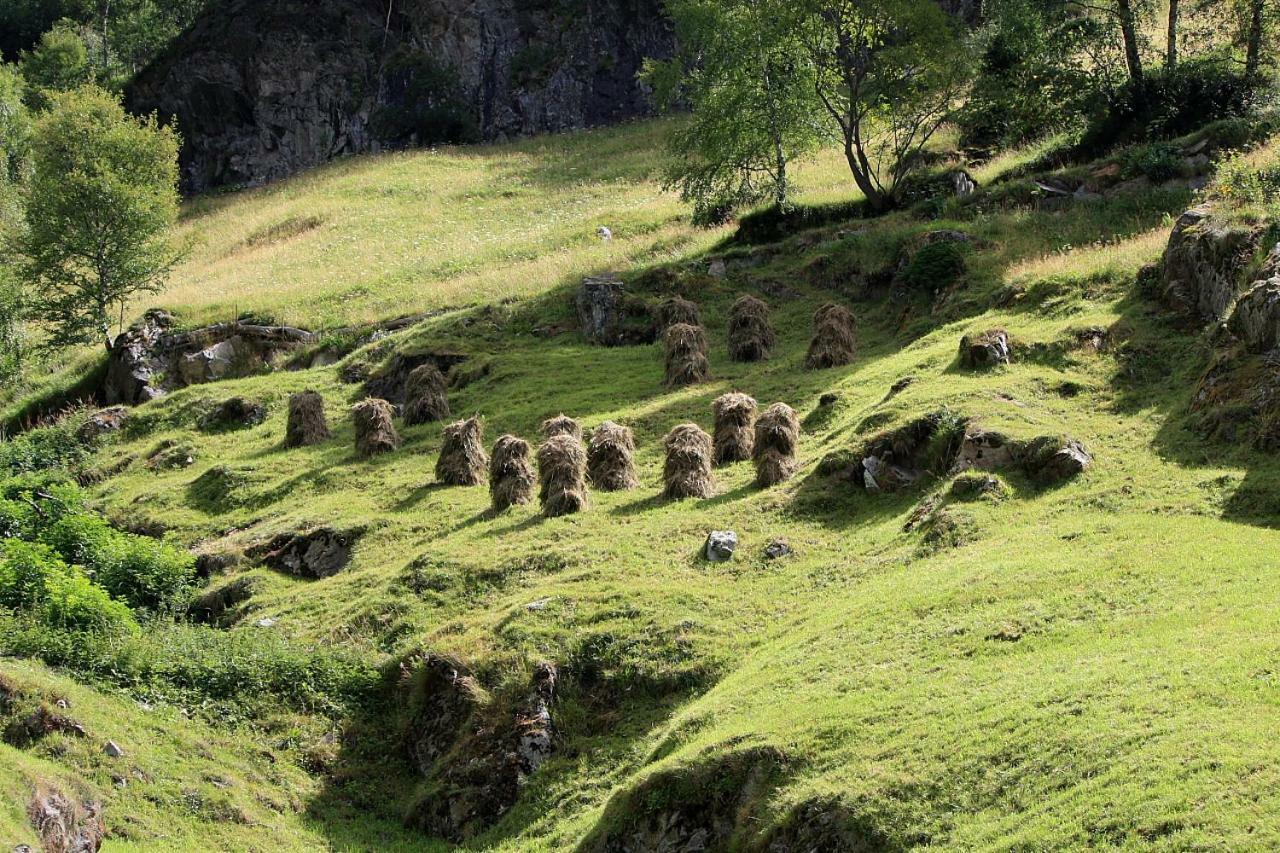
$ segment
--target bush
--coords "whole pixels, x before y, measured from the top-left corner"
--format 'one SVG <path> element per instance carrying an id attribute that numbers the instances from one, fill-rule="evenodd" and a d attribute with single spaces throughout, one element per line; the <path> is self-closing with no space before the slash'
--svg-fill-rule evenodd
<path id="1" fill-rule="evenodd" d="M 963 275 L 966 269 L 965 253 L 959 243 L 948 241 L 942 241 L 926 245 L 917 251 L 901 274 L 900 280 L 908 289 L 915 290 L 940 291 L 954 283 Z"/>
<path id="2" fill-rule="evenodd" d="M 1260 165 L 1253 163 L 1245 155 L 1236 155 L 1223 160 L 1219 165 L 1210 192 L 1211 196 L 1233 209 L 1258 208 L 1269 210 L 1280 204 L 1280 162 L 1271 162 Z"/>
<path id="3" fill-rule="evenodd" d="M 87 458 L 87 450 L 75 433 L 80 421 L 76 418 L 65 418 L 57 423 L 32 430 L 0 443 L 0 475 L 58 469 L 73 470 Z"/>
<path id="4" fill-rule="evenodd" d="M 1121 157 L 1121 165 L 1126 178 L 1146 177 L 1154 183 L 1163 183 L 1179 176 L 1183 168 L 1183 157 L 1180 150 L 1175 146 L 1167 143 L 1153 143 L 1126 150 Z"/>
<path id="5" fill-rule="evenodd" d="M 93 573 L 95 579 L 109 594 L 134 608 L 169 615 L 179 612 L 186 605 L 195 576 L 194 557 L 187 552 L 166 543 L 117 531 L 101 517 L 86 514 L 64 516 L 41 533 L 41 540 L 50 546 L 67 562 L 85 567 Z"/>
<path id="6" fill-rule="evenodd" d="M 137 626 L 125 604 L 112 600 L 104 589 L 95 585 L 81 572 L 63 562 L 46 546 L 7 539 L 0 548 L 0 607 L 37 615 L 42 624 L 60 629 L 78 631 L 116 631 Z"/>
<path id="7" fill-rule="evenodd" d="M 1247 116 L 1257 107 L 1259 89 L 1257 81 L 1236 73 L 1223 63 L 1212 60 L 1187 61 L 1171 69 L 1164 68 L 1151 71 L 1140 80 L 1131 81 L 1113 92 L 1091 122 L 1080 144 L 1081 154 L 1089 157 L 1101 155 L 1119 145 L 1149 140 L 1168 139 L 1187 134 L 1215 121 Z"/>

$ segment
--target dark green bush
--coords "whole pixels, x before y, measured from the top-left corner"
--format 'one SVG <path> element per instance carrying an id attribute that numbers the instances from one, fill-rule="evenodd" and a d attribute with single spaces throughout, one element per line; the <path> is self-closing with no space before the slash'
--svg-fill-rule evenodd
<path id="1" fill-rule="evenodd" d="M 1113 92 L 1093 117 L 1080 145 L 1080 153 L 1085 156 L 1097 156 L 1125 144 L 1178 137 L 1220 120 L 1248 116 L 1258 107 L 1259 83 L 1239 73 L 1220 61 L 1206 59 L 1185 62 L 1172 69 L 1164 68 L 1153 70 L 1137 81 L 1131 81 Z"/>
<path id="2" fill-rule="evenodd" d="M 1121 163 L 1125 176 L 1129 178 L 1144 176 L 1156 183 L 1163 183 L 1179 176 L 1183 168 L 1183 156 L 1178 147 L 1163 141 L 1127 149 L 1121 156 Z"/>
<path id="3" fill-rule="evenodd" d="M 58 469 L 73 470 L 87 458 L 87 450 L 75 433 L 81 419 L 75 418 L 66 418 L 56 423 L 28 431 L 0 443 L 0 475 Z"/>
<path id="4" fill-rule="evenodd" d="M 926 245 L 917 251 L 900 275 L 900 282 L 910 290 L 935 291 L 944 289 L 957 281 L 964 273 L 966 269 L 965 255 L 961 244 L 950 241 L 941 241 Z"/>
<path id="5" fill-rule="evenodd" d="M 735 239 L 748 244 L 774 242 L 801 231 L 864 217 L 868 208 L 862 201 L 820 205 L 797 205 L 784 209 L 775 205 L 747 214 L 740 219 Z"/>
<path id="6" fill-rule="evenodd" d="M 136 623 L 125 604 L 112 600 L 105 590 L 94 584 L 82 572 L 66 564 L 48 547 L 9 539 L 0 544 L 0 607 L 37 616 L 42 624 L 52 628 L 75 631 L 118 631 L 134 627 Z"/>

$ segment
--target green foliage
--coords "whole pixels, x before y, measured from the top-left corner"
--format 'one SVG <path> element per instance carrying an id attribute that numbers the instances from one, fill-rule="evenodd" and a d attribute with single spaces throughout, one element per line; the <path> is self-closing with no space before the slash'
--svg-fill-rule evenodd
<path id="1" fill-rule="evenodd" d="M 966 269 L 965 253 L 960 244 L 949 241 L 941 241 L 923 246 L 913 256 L 905 269 L 901 273 L 900 279 L 910 290 L 942 291 L 956 282 L 964 273 Z"/>
<path id="2" fill-rule="evenodd" d="M 37 615 L 43 624 L 56 629 L 75 631 L 111 631 L 128 630 L 136 625 L 126 605 L 112 599 L 104 589 L 96 585 L 82 572 L 60 560 L 48 547 L 15 540 L 5 540 L 0 546 L 0 607 Z"/>
<path id="3" fill-rule="evenodd" d="M 86 44 L 77 29 L 70 21 L 61 21 L 42 35 L 38 44 L 30 50 L 22 53 L 20 62 L 21 73 L 27 84 L 28 102 L 33 109 L 42 111 L 49 108 L 53 94 L 69 91 L 89 83 L 92 77 Z"/>
<path id="4" fill-rule="evenodd" d="M 666 5 L 675 23 L 681 52 L 670 60 L 648 63 L 645 73 L 660 106 L 691 110 L 691 118 L 674 129 L 669 143 L 673 161 L 667 170 L 667 186 L 679 189 L 683 201 L 693 204 L 695 223 L 708 226 L 722 224 L 734 209 L 766 199 L 785 209 L 791 203 L 788 164 L 818 144 L 812 69 L 786 18 L 776 16 L 770 6 L 730 0 L 680 0 Z"/>
<path id="5" fill-rule="evenodd" d="M 1272 157 L 1260 164 L 1244 154 L 1237 154 L 1223 160 L 1219 165 L 1209 192 L 1212 198 L 1234 211 L 1257 211 L 1273 219 L 1280 215 L 1280 161 Z"/>
<path id="6" fill-rule="evenodd" d="M 1183 155 L 1177 146 L 1167 143 L 1158 142 L 1127 149 L 1121 156 L 1121 164 L 1125 175 L 1130 178 L 1144 176 L 1156 183 L 1162 183 L 1179 176 L 1183 168 Z"/>
<path id="7" fill-rule="evenodd" d="M 0 477 L 19 473 L 49 470 L 75 470 L 87 456 L 87 449 L 75 434 L 78 423 L 77 418 L 66 418 L 52 424 L 25 432 L 11 439 L 0 441 Z"/>
<path id="8" fill-rule="evenodd" d="M 127 115 L 115 97 L 90 87 L 55 96 L 51 111 L 37 121 L 33 150 L 34 170 L 26 213 L 27 232 L 23 240 L 26 272 L 42 304 L 41 320 L 49 326 L 52 346 L 110 341 L 111 315 L 137 293 L 159 290 L 179 256 L 168 234 L 177 217 L 177 133 L 159 126 L 155 117 L 135 119 Z"/>

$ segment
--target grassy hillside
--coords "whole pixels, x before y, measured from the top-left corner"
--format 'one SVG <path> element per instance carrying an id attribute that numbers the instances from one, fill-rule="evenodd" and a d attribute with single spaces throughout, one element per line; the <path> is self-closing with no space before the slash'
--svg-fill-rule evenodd
<path id="1" fill-rule="evenodd" d="M 183 224 L 198 248 L 162 301 L 199 320 L 252 311 L 315 327 L 454 308 L 353 352 L 339 365 L 189 388 L 139 408 L 124 435 L 95 451 L 93 498 L 110 517 L 134 529 L 161 529 L 207 553 L 237 553 L 280 532 L 323 526 L 360 533 L 351 565 L 330 579 L 305 581 L 242 559 L 210 587 L 252 576 L 259 585 L 225 633 L 355 654 L 381 673 L 363 702 L 319 713 L 291 708 L 141 708 L 108 672 L 95 674 L 96 693 L 24 660 L 0 660 L 0 673 L 69 694 L 90 733 L 119 740 L 138 781 L 113 788 L 110 762 L 79 740 L 4 751 L 0 782 L 11 802 L 41 777 L 94 788 L 104 801 L 109 848 L 432 849 L 418 823 L 453 783 L 417 774 L 409 756 L 421 695 L 413 680 L 425 651 L 461 662 L 474 676 L 493 720 L 525 690 L 536 662 L 561 667 L 554 753 L 525 784 L 514 808 L 468 841 L 467 850 L 615 849 L 619 832 L 657 846 L 710 822 L 738 849 L 897 849 L 909 846 L 1042 850 L 1093 846 L 1260 849 L 1280 845 L 1272 735 L 1280 721 L 1280 642 L 1273 561 L 1280 467 L 1270 453 L 1205 441 L 1188 425 L 1189 398 L 1210 357 L 1205 338 L 1169 317 L 1138 272 L 1160 256 L 1172 218 L 1194 199 L 1176 187 L 1053 207 L 1020 202 L 1027 151 L 984 169 L 990 196 L 931 221 L 909 214 L 832 225 L 759 247 L 723 244 L 729 232 L 694 232 L 653 180 L 656 127 L 637 127 L 488 149 L 350 160 L 276 187 L 197 201 Z M 549 521 L 532 506 L 491 515 L 485 488 L 441 488 L 432 476 L 442 426 L 406 427 L 402 450 L 370 461 L 355 456 L 347 409 L 363 392 L 340 378 L 350 366 L 432 348 L 465 353 L 472 381 L 450 392 L 454 414 L 484 416 L 487 444 L 506 431 L 534 440 L 541 419 L 565 411 L 590 428 L 609 418 L 635 429 L 641 488 L 593 495 L 587 513 Z M 967 499 L 944 473 L 897 494 L 869 494 L 819 465 L 880 433 L 939 410 L 1016 438 L 1069 435 L 1090 449 L 1096 462 L 1084 476 L 1050 489 L 1007 471 L 998 494 Z M 710 401 L 729 389 L 791 404 L 802 418 L 801 474 L 783 487 L 756 489 L 749 462 L 718 470 L 716 496 L 699 502 L 661 500 L 662 435 L 684 420 L 711 427 Z M 664 389 L 660 347 L 591 348 L 578 335 L 570 297 L 581 274 L 612 267 L 646 297 L 677 292 L 699 303 L 711 342 L 712 381 L 681 390 Z M 887 291 L 874 283 L 937 229 L 963 230 L 974 241 L 955 285 Z M 832 299 L 852 306 L 859 321 L 857 361 L 845 368 L 809 372 L 803 365 L 813 310 Z M 742 292 L 769 300 L 780 343 L 770 362 L 738 365 L 727 360 L 725 316 Z M 282 450 L 286 398 L 304 388 L 323 394 L 335 436 L 318 447 Z M 1015 343 L 1013 365 L 982 373 L 960 369 L 955 352 L 962 334 L 1004 327 Z M 200 414 L 233 394 L 266 404 L 265 424 L 222 434 L 199 429 Z M 697 556 L 708 530 L 735 529 L 743 543 L 734 562 L 710 565 Z M 839 171 L 826 159 L 802 173 L 811 199 L 830 199 Z M 157 469 L 146 462 L 165 441 L 191 454 L 190 468 Z M 31 840 L 20 812 L 0 812 L 0 842 Z M 764 547 L 785 537 L 795 554 L 768 561 Z M 1105 346 L 1083 346 L 1081 331 L 1104 329 Z M 727 277 L 708 275 L 711 257 L 727 259 Z M 596 241 L 596 225 L 614 228 L 614 242 Z"/>

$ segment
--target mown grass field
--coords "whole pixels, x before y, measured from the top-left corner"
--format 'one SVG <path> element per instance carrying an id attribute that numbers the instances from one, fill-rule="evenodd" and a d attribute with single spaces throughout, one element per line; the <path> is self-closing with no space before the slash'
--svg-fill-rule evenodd
<path id="1" fill-rule="evenodd" d="M 274 632 L 305 647 L 348 649 L 390 672 L 422 649 L 459 657 L 494 696 L 520 690 L 534 661 L 557 661 L 567 678 L 554 712 L 559 743 L 512 810 L 465 849 L 550 850 L 585 848 L 639 816 L 692 802 L 737 818 L 736 846 L 753 850 L 817 810 L 867 849 L 1272 848 L 1280 844 L 1274 733 L 1280 725 L 1280 626 L 1276 612 L 1280 465 L 1268 454 L 1204 441 L 1187 426 L 1190 394 L 1209 357 L 1204 338 L 1172 321 L 1137 281 L 1140 267 L 1159 258 L 1173 216 L 1193 200 L 1176 189 L 1051 210 L 1017 208 L 928 223 L 905 214 L 822 229 L 758 248 L 718 246 L 730 232 L 695 232 L 653 179 L 660 124 L 485 149 L 353 159 L 270 188 L 195 202 L 183 223 L 196 248 L 161 302 L 198 321 L 255 311 L 307 326 L 328 326 L 454 308 L 355 352 L 339 365 L 186 389 L 140 409 L 124 438 L 97 451 L 95 467 L 126 466 L 91 490 L 107 515 L 138 528 L 158 523 L 183 542 L 209 550 L 238 549 L 277 532 L 320 525 L 364 531 L 348 569 L 326 580 L 301 580 L 247 564 L 231 570 L 262 579 L 234 633 Z M 71 693 L 91 732 L 122 742 L 133 781 L 112 784 L 122 765 L 59 735 L 21 752 L 0 745 L 1 842 L 31 840 L 16 800 L 39 777 L 74 778 L 104 798 L 111 849 L 434 849 L 435 843 L 401 826 L 418 784 L 401 744 L 402 694 L 390 689 L 353 717 L 335 720 L 283 710 L 249 723 L 166 707 L 144 712 L 127 693 L 89 691 L 26 661 L 3 660 L 2 672 Z M 635 429 L 642 486 L 633 492 L 594 495 L 587 513 L 547 521 L 532 506 L 492 515 L 484 488 L 440 488 L 433 479 L 441 425 L 405 428 L 402 450 L 369 462 L 355 457 L 346 413 L 361 391 L 338 378 L 345 365 L 436 346 L 463 352 L 489 372 L 450 395 L 455 414 L 484 416 L 487 444 L 506 431 L 534 440 L 540 420 L 565 411 L 589 428 L 611 418 Z M 1070 435 L 1090 448 L 1096 465 L 1082 477 L 1049 490 L 1009 473 L 1005 499 L 957 500 L 940 477 L 897 495 L 873 495 L 817 471 L 824 455 L 854 448 L 877 432 L 942 409 L 1013 436 Z M 755 489 L 749 463 L 718 470 L 715 498 L 674 503 L 658 498 L 664 432 L 687 419 L 711 429 L 710 401 L 730 389 L 794 405 L 804 423 L 799 477 L 776 489 Z M 673 290 L 699 302 L 711 341 L 712 381 L 680 391 L 663 388 L 660 347 L 590 348 L 576 332 L 570 297 L 581 274 L 613 268 L 654 297 Z M 916 294 L 896 303 L 859 285 L 926 230 L 963 229 L 978 241 L 961 284 L 942 299 Z M 768 363 L 736 365 L 726 357 L 725 311 L 740 292 L 766 296 L 781 342 Z M 802 367 L 814 309 L 834 298 L 859 316 L 859 358 L 848 367 L 812 372 Z M 305 388 L 323 393 L 334 439 L 314 448 L 282 450 L 286 398 Z M 1003 326 L 1017 344 L 1014 365 L 978 374 L 955 364 L 961 335 Z M 195 424 L 207 406 L 236 394 L 267 404 L 267 422 L 242 431 L 209 435 Z M 735 529 L 743 543 L 733 563 L 709 565 L 696 554 L 711 529 Z M 838 160 L 824 158 L 801 173 L 810 198 L 830 200 L 839 185 Z M 191 448 L 192 467 L 157 472 L 144 461 L 163 440 Z M 931 497 L 949 522 L 944 535 L 904 528 Z M 1102 353 L 1076 345 L 1080 330 L 1109 329 Z M 794 556 L 766 561 L 763 548 L 775 536 L 789 540 Z M 706 275 L 709 256 L 729 258 L 724 280 Z M 610 244 L 594 238 L 597 224 L 615 230 Z"/>

